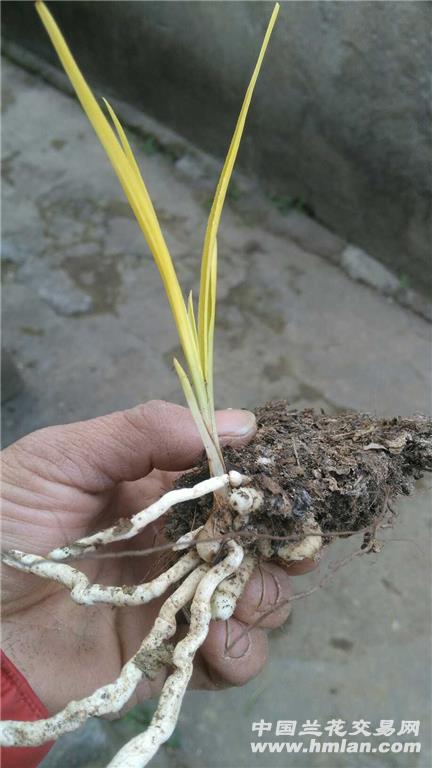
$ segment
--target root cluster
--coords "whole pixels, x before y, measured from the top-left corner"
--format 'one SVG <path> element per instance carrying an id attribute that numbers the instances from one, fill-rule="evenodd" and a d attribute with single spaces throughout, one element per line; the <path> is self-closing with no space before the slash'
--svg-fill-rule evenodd
<path id="1" fill-rule="evenodd" d="M 391 511 L 390 501 L 400 493 L 409 493 L 422 471 L 432 469 L 432 424 L 424 418 L 381 420 L 358 414 L 344 414 L 334 417 L 290 410 L 285 403 L 272 403 L 257 411 L 258 433 L 254 443 L 240 450 L 229 449 L 224 453 L 228 473 L 209 479 L 204 465 L 180 480 L 183 484 L 131 518 L 122 518 L 116 525 L 56 549 L 44 557 L 14 550 L 3 554 L 3 562 L 10 567 L 59 582 L 70 591 L 71 599 L 84 605 L 103 603 L 119 606 L 140 606 L 170 591 L 150 631 L 133 657 L 124 665 L 117 680 L 102 687 L 83 700 L 70 702 L 65 709 L 52 717 L 34 722 L 2 722 L 0 740 L 4 746 L 30 746 L 42 744 L 80 726 L 89 717 L 120 713 L 145 675 L 152 680 L 163 665 L 170 670 L 160 696 L 158 707 L 147 730 L 130 741 L 110 762 L 110 768 L 143 768 L 173 732 L 192 672 L 195 655 L 207 636 L 210 620 L 229 619 L 257 561 L 274 559 L 287 563 L 317 556 L 323 544 L 337 536 L 363 532 L 363 551 L 376 550 L 376 530 Z M 87 555 L 112 542 L 129 539 L 169 511 L 165 531 L 173 541 L 172 549 L 181 553 L 166 571 L 148 583 L 127 587 L 92 584 L 80 570 L 65 561 Z M 174 647 L 170 641 L 177 629 L 177 613 L 188 606 L 190 619 L 187 635 Z M 211 495 L 224 490 L 223 497 Z"/>

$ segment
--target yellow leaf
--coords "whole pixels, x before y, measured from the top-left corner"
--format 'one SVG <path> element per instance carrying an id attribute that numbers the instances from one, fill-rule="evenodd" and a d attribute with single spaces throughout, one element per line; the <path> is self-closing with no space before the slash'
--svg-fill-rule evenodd
<path id="1" fill-rule="evenodd" d="M 219 443 L 215 444 L 213 437 L 210 433 L 204 421 L 189 380 L 184 370 L 176 358 L 174 358 L 174 365 L 182 387 L 187 403 L 192 414 L 200 434 L 209 462 L 210 474 L 215 476 L 220 475 L 225 473 L 225 468 L 223 460 L 220 453 Z"/>
<path id="2" fill-rule="evenodd" d="M 194 309 L 193 302 L 193 298 L 192 291 L 190 291 L 188 299 L 188 313 L 189 321 L 191 328 L 192 328 L 197 350 L 199 349 L 198 335 L 196 322 Z"/>
<path id="3" fill-rule="evenodd" d="M 121 185 L 138 221 L 160 272 L 175 320 L 181 344 L 188 364 L 199 405 L 204 414 L 209 418 L 209 408 L 202 369 L 193 331 L 190 324 L 187 310 L 173 264 L 159 225 L 155 211 L 124 131 L 111 106 L 105 102 L 120 138 L 120 143 L 107 119 L 92 93 L 77 65 L 53 17 L 43 2 L 36 2 L 36 8 L 64 68 L 75 90 L 79 100 L 101 143 L 117 175 Z"/>
<path id="4" fill-rule="evenodd" d="M 247 90 L 221 174 L 218 183 L 209 217 L 204 243 L 201 266 L 201 277 L 199 301 L 198 325 L 201 358 L 205 367 L 206 347 L 206 331 L 208 322 L 207 307 L 211 269 L 211 256 L 229 183 L 237 155 L 247 115 L 254 89 L 271 35 L 280 7 L 277 2 L 274 7 L 254 70 Z"/>
<path id="5" fill-rule="evenodd" d="M 129 162 L 131 168 L 134 172 L 139 183 L 141 182 L 143 192 L 147 199 L 148 204 L 153 207 L 151 200 L 142 178 L 139 167 L 134 156 L 125 132 L 114 110 L 106 98 L 102 97 L 107 108 L 116 130 L 126 156 Z"/>
<path id="6" fill-rule="evenodd" d="M 214 240 L 211 262 L 211 266 L 209 286 L 209 294 L 207 304 L 207 324 L 206 335 L 207 339 L 206 348 L 206 358 L 204 374 L 207 389 L 208 399 L 213 420 L 214 420 L 214 374 L 213 370 L 214 358 L 214 333 L 216 313 L 217 277 L 217 239 Z M 216 430 L 215 422 L 213 421 L 214 430 Z"/>

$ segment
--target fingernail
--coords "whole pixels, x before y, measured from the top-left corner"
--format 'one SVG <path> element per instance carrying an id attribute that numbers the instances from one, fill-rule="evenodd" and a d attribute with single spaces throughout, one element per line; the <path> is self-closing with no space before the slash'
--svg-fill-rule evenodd
<path id="1" fill-rule="evenodd" d="M 244 657 L 249 650 L 251 642 L 250 635 L 245 626 L 243 626 L 231 620 L 226 622 L 226 631 L 225 656 L 234 659 L 239 659 Z"/>
<path id="2" fill-rule="evenodd" d="M 224 410 L 216 412 L 216 421 L 219 435 L 222 437 L 245 437 L 254 434 L 256 427 L 256 421 L 255 416 L 251 411 L 236 409 Z"/>

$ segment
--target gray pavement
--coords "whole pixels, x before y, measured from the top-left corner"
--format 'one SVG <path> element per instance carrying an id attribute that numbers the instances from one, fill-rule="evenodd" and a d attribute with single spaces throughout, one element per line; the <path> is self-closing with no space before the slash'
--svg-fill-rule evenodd
<path id="1" fill-rule="evenodd" d="M 40 426 L 91 417 L 156 397 L 183 402 L 171 363 L 179 347 L 158 274 L 109 165 L 77 103 L 37 78 L 6 62 L 3 66 L 4 101 L 3 134 L 3 339 L 18 368 L 24 387 L 3 409 L 4 444 Z M 382 553 L 357 560 L 337 573 L 329 586 L 297 604 L 286 627 L 272 635 L 270 660 L 263 674 L 243 688 L 218 693 L 190 692 L 186 697 L 175 741 L 155 759 L 154 765 L 217 768 L 257 767 L 334 768 L 420 768 L 429 764 L 430 702 L 430 478 L 419 482 L 417 496 L 398 502 L 399 518 Z M 247 202 L 248 186 L 239 184 L 224 213 L 219 240 L 220 268 L 216 356 L 216 392 L 218 405 L 253 407 L 272 398 L 286 398 L 295 406 L 311 405 L 331 411 L 353 407 L 386 416 L 428 411 L 430 398 L 430 327 L 425 320 L 344 274 L 334 263 L 347 244 L 308 219 L 283 216 L 253 188 L 254 207 Z M 185 291 L 197 288 L 199 258 L 214 177 L 211 165 L 179 140 L 174 153 L 151 137 L 131 136 Z M 267 721 L 316 719 L 325 724 L 330 718 L 378 720 L 421 720 L 421 754 L 322 755 L 250 754 L 251 723 L 262 718 Z M 101 766 L 132 725 L 96 723 L 60 742 L 45 763 L 47 767 Z M 320 571 L 355 546 L 352 541 L 331 548 Z M 299 591 L 318 579 L 316 575 L 296 579 Z"/>

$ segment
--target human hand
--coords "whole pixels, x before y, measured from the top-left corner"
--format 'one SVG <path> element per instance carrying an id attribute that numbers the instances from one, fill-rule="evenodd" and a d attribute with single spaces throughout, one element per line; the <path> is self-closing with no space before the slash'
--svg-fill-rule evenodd
<path id="1" fill-rule="evenodd" d="M 112 525 L 119 517 L 133 515 L 167 491 L 178 473 L 194 466 L 202 453 L 202 445 L 188 409 L 156 400 L 129 410 L 83 422 L 46 428 L 26 436 L 3 451 L 3 550 L 16 549 L 42 555 L 91 532 Z M 134 654 L 151 627 L 166 596 L 139 608 L 118 608 L 108 605 L 83 606 L 72 602 L 68 591 L 58 584 L 3 567 L 3 649 L 22 672 L 51 714 L 63 708 L 69 700 L 82 698 L 117 677 L 123 664 Z M 287 571 L 269 562 L 253 574 L 231 620 L 211 623 L 209 634 L 196 659 L 192 686 L 210 688 L 242 684 L 259 672 L 266 660 L 267 641 L 266 629 L 281 625 L 289 613 L 289 581 Z M 149 581 L 164 569 L 160 553 L 144 557 L 92 558 L 80 562 L 80 568 L 93 583 L 128 585 Z M 217 423 L 222 444 L 239 445 L 250 440 L 255 432 L 255 419 L 250 412 L 230 410 L 217 413 Z M 123 549 L 145 549 L 161 543 L 161 525 L 159 521 L 132 540 L 121 543 Z M 154 681 L 142 680 L 130 705 L 159 693 L 167 674 L 163 670 Z M 257 627 L 247 629 L 274 605 L 274 611 Z"/>

